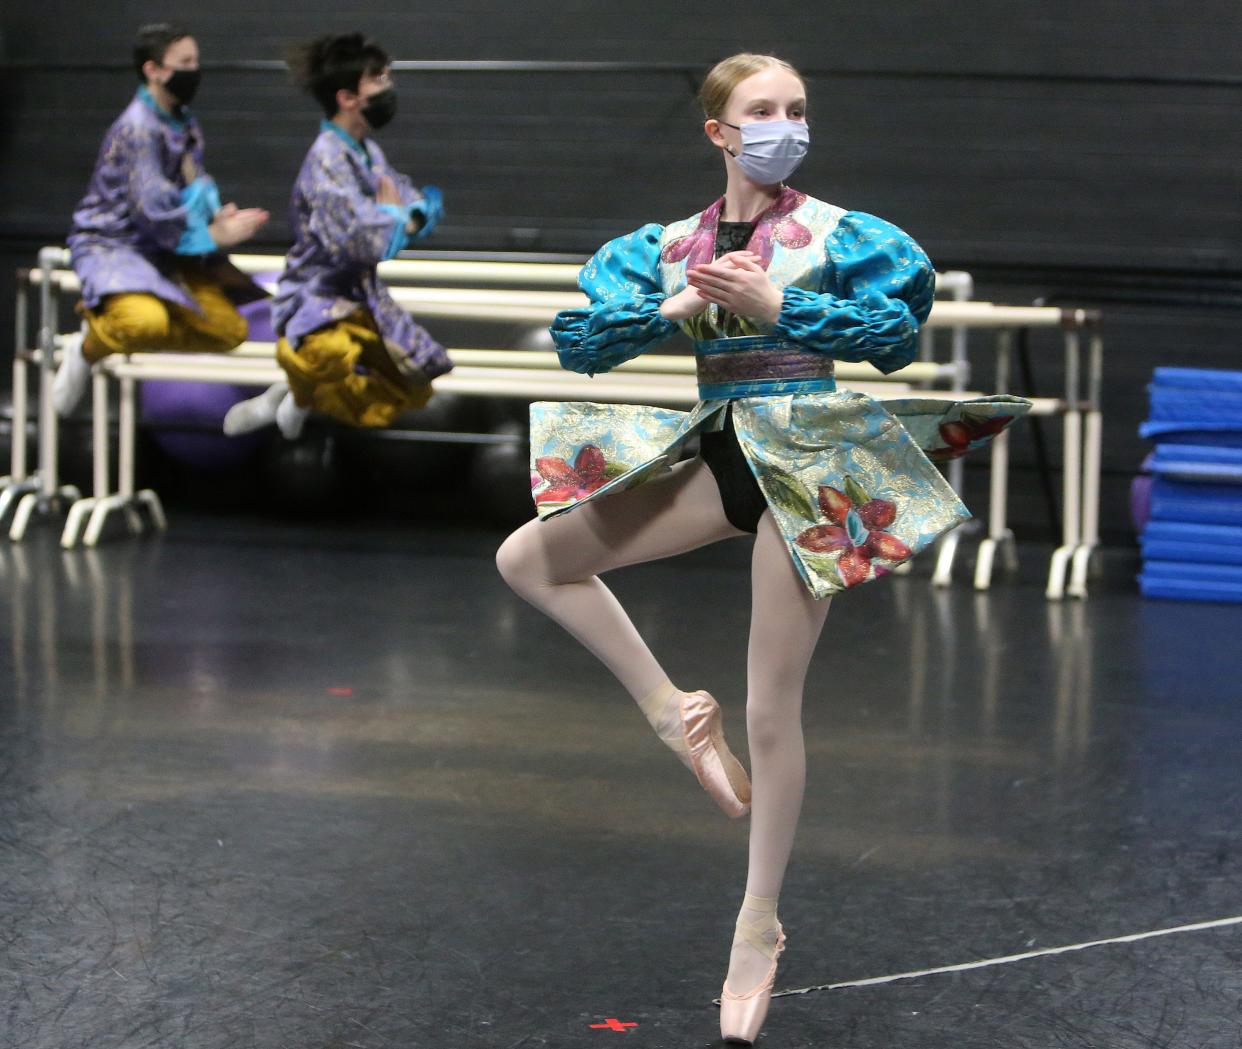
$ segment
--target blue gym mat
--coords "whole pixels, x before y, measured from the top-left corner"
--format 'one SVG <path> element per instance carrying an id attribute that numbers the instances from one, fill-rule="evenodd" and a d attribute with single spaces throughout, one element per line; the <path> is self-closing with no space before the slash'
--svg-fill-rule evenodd
<path id="1" fill-rule="evenodd" d="M 1198 525 L 1179 522 L 1162 522 L 1152 521 L 1139 538 L 1143 557 L 1148 560 L 1242 565 L 1242 529 L 1216 525 Z"/>
<path id="2" fill-rule="evenodd" d="M 1160 443 L 1152 457 L 1149 468 L 1153 473 L 1173 479 L 1222 483 L 1242 483 L 1242 447 L 1226 447 L 1199 444 L 1189 445 Z"/>
<path id="3" fill-rule="evenodd" d="M 1198 564 L 1182 562 L 1147 561 L 1139 578 L 1140 589 L 1144 596 L 1192 600 L 1242 603 L 1242 566 L 1224 566 L 1216 564 Z"/>
<path id="4" fill-rule="evenodd" d="M 1213 424 L 1181 421 L 1167 422 L 1146 421 L 1140 424 L 1140 436 L 1161 444 L 1183 444 L 1200 445 L 1208 443 L 1219 446 L 1242 447 L 1242 419 L 1236 421 Z"/>
<path id="5" fill-rule="evenodd" d="M 1197 389 L 1207 388 L 1228 391 L 1242 392 L 1242 371 L 1228 370 L 1186 368 L 1165 366 L 1156 368 L 1153 374 L 1153 385 L 1172 388 Z"/>
<path id="6" fill-rule="evenodd" d="M 1144 596 L 1185 600 L 1242 602 L 1242 371 L 1157 367 L 1149 387 L 1150 413 L 1139 433 L 1158 445 L 1146 464 L 1152 473 L 1149 523 L 1140 537 L 1144 566 L 1138 580 Z"/>
<path id="7" fill-rule="evenodd" d="M 1160 521 L 1242 526 L 1242 485 L 1230 484 L 1211 484 L 1175 481 L 1158 475 L 1153 482 L 1151 493 L 1151 520 Z"/>

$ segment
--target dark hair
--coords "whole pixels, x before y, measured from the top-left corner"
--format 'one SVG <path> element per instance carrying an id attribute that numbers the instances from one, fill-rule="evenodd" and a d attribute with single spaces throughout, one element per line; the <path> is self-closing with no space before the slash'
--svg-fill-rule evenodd
<path id="1" fill-rule="evenodd" d="M 191 35 L 188 31 L 177 25 L 166 23 L 153 23 L 142 26 L 137 35 L 133 50 L 134 65 L 139 81 L 146 81 L 142 66 L 149 60 L 161 63 L 170 46 L 179 40 Z"/>
<path id="2" fill-rule="evenodd" d="M 387 53 L 373 40 L 360 33 L 325 35 L 289 50 L 286 57 L 294 82 L 318 101 L 329 119 L 339 111 L 335 93 L 341 89 L 357 92 L 362 76 L 369 74 L 378 74 L 391 63 Z"/>

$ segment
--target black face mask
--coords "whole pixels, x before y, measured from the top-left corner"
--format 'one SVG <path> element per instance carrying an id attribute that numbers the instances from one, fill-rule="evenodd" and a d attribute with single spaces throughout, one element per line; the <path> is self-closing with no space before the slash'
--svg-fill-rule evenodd
<path id="1" fill-rule="evenodd" d="M 181 105 L 188 105 L 194 97 L 201 82 L 201 69 L 189 70 L 180 69 L 174 71 L 171 77 L 162 85 Z"/>
<path id="2" fill-rule="evenodd" d="M 371 128 L 377 130 L 388 124 L 395 115 L 397 107 L 397 95 L 394 88 L 388 88 L 368 97 L 366 105 L 361 109 L 361 114 Z"/>

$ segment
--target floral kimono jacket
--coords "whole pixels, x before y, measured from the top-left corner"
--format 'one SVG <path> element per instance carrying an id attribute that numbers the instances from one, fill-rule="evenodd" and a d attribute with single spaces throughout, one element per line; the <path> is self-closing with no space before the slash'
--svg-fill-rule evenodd
<path id="1" fill-rule="evenodd" d="M 880 218 L 835 207 L 789 188 L 759 218 L 746 249 L 758 255 L 771 281 L 784 290 L 777 322 L 769 327 L 710 308 L 679 325 L 694 339 L 700 402 L 689 412 L 637 405 L 537 402 L 531 406 L 531 488 L 541 519 L 644 482 L 675 463 L 685 439 L 704 429 L 720 429 L 730 402 L 737 440 L 809 592 L 819 599 L 879 576 L 971 516 L 931 460 L 949 459 L 983 445 L 1031 407 L 1027 400 L 1001 396 L 958 401 L 925 398 L 880 401 L 835 386 L 832 361 L 869 362 L 885 373 L 895 372 L 915 359 L 920 325 L 933 307 L 934 271 L 926 255 L 907 234 Z M 588 375 L 608 370 L 671 337 L 679 326 L 659 314 L 661 301 L 686 287 L 686 269 L 713 259 L 722 198 L 701 213 L 663 228 L 653 223 L 604 245 L 582 269 L 578 283 L 591 305 L 559 313 L 551 329 L 563 366 Z"/>

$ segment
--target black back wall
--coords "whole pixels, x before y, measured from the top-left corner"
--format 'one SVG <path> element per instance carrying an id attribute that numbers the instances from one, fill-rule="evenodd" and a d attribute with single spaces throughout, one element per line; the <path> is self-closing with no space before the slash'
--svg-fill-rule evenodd
<path id="1" fill-rule="evenodd" d="M 941 268 L 967 268 L 977 276 L 980 297 L 1021 302 L 1040 294 L 1106 309 L 1109 356 L 1107 528 L 1125 534 L 1124 487 L 1144 448 L 1135 435 L 1151 366 L 1163 362 L 1242 367 L 1237 328 L 1242 289 L 1242 4 L 1213 0 L 1192 7 L 1100 0 L 1078 3 L 893 3 L 651 5 L 628 3 L 375 2 L 346 16 L 319 0 L 204 5 L 9 1 L 0 16 L 6 58 L 0 148 L 0 311 L 11 307 L 10 273 L 39 243 L 63 241 L 70 212 L 84 188 L 100 137 L 137 83 L 124 64 L 136 25 L 158 17 L 183 21 L 197 36 L 208 69 L 196 108 L 207 134 L 209 164 L 227 198 L 273 210 L 268 247 L 283 247 L 288 190 L 319 115 L 278 73 L 211 70 L 212 62 L 277 58 L 286 44 L 320 32 L 360 28 L 377 36 L 396 59 L 661 62 L 698 68 L 739 49 L 775 51 L 809 72 L 812 153 L 794 183 L 818 196 L 892 219 L 916 236 Z M 722 188 L 719 158 L 702 142 L 688 75 L 673 69 L 620 73 L 433 72 L 400 74 L 401 113 L 380 138 L 392 159 L 418 181 L 442 186 L 450 214 L 438 238 L 439 247 L 589 252 L 605 239 L 651 220 L 668 221 L 700 209 Z M 1035 339 L 1037 380 L 1052 389 L 1054 340 Z M 1030 467 L 1029 449 L 1018 441 L 1017 469 Z M 1044 514 L 1033 502 L 1029 524 L 1041 526 Z"/>

